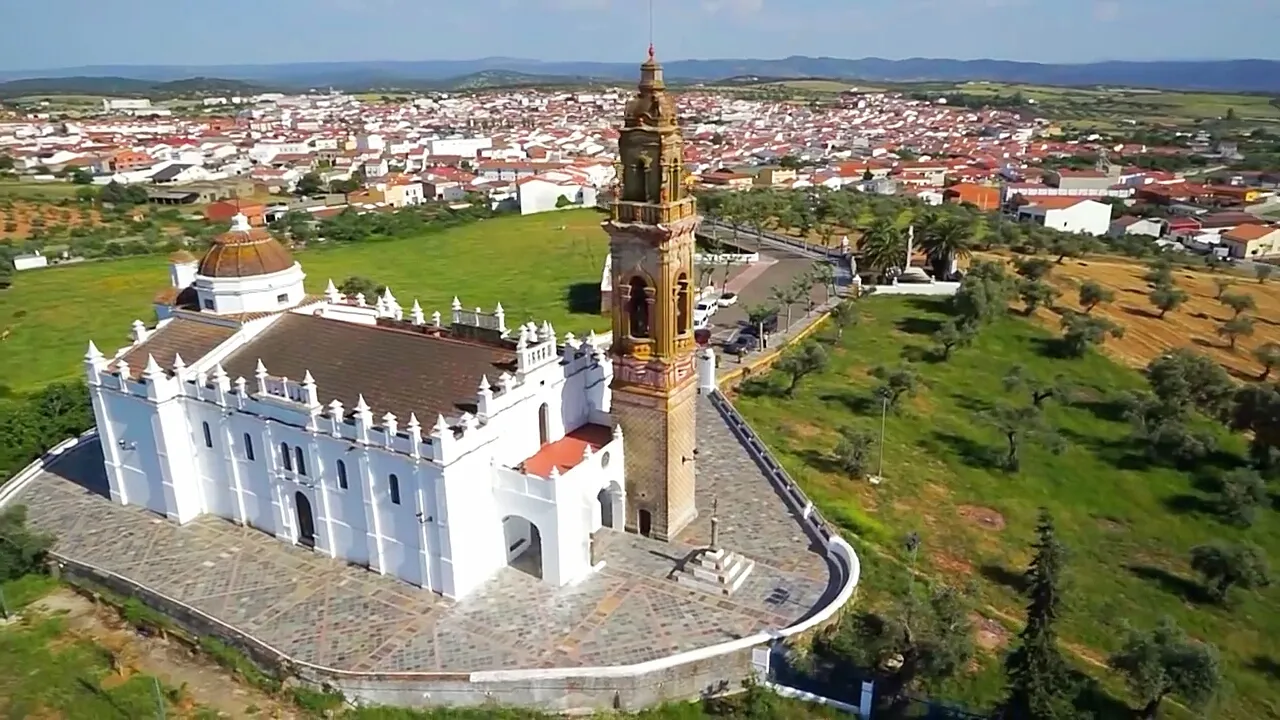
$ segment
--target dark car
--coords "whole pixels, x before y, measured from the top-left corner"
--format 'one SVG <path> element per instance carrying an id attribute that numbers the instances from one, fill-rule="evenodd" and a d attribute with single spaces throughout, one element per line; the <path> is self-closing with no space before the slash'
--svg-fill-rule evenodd
<path id="1" fill-rule="evenodd" d="M 776 332 L 778 328 L 778 314 L 775 313 L 768 316 L 759 324 L 754 324 L 743 321 L 739 333 L 754 336 L 758 336 L 762 325 L 763 331 L 767 334 L 771 334 Z"/>
<path id="2" fill-rule="evenodd" d="M 724 346 L 724 352 L 734 355 L 743 356 L 760 348 L 760 341 L 755 335 L 744 332 L 739 332 L 735 338 L 729 343 Z"/>

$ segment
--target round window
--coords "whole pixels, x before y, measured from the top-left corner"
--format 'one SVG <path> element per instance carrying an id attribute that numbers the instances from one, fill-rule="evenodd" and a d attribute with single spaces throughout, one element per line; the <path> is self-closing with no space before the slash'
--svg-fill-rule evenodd
<path id="1" fill-rule="evenodd" d="M 601 455 L 601 468 L 608 468 L 610 463 L 611 457 L 610 452 L 606 451 Z"/>

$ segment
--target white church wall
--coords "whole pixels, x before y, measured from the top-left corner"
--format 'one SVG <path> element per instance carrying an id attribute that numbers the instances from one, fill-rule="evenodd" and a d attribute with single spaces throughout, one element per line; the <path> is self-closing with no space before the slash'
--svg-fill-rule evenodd
<path id="1" fill-rule="evenodd" d="M 95 393 L 95 415 L 99 416 L 100 433 L 105 441 L 109 438 L 117 446 L 118 464 L 107 467 L 108 476 L 114 476 L 113 498 L 116 502 L 138 505 L 162 515 L 167 515 L 168 510 L 161 480 L 162 475 L 155 434 L 152 429 L 153 407 L 143 399 L 103 388 L 99 393 Z"/>

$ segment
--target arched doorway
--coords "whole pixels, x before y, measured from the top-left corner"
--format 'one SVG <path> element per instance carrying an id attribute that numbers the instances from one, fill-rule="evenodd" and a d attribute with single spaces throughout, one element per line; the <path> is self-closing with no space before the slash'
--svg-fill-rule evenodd
<path id="1" fill-rule="evenodd" d="M 297 542 L 305 547 L 314 548 L 316 544 L 314 519 L 310 501 L 302 492 L 296 492 L 295 497 L 295 508 L 297 519 Z"/>
<path id="2" fill-rule="evenodd" d="M 622 530 L 626 512 L 625 503 L 625 494 L 618 482 L 611 482 L 607 487 L 600 490 L 596 497 L 599 509 L 600 529 L 606 528 Z"/>
<path id="3" fill-rule="evenodd" d="M 540 532 L 535 524 L 525 518 L 513 515 L 503 519 L 504 540 L 507 554 L 507 565 L 539 579 L 543 579 L 542 542 Z"/>
<path id="4" fill-rule="evenodd" d="M 601 527 L 610 529 L 613 525 L 613 505 L 612 498 L 608 489 L 601 489 L 596 497 L 600 507 Z"/>
<path id="5" fill-rule="evenodd" d="M 638 510 L 638 530 L 641 535 L 647 537 L 651 537 L 652 516 L 650 511 L 645 509 Z"/>

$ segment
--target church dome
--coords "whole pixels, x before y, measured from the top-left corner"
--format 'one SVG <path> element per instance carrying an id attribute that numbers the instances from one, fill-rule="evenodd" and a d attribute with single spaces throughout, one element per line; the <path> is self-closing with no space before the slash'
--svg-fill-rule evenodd
<path id="1" fill-rule="evenodd" d="M 212 278 L 233 278 L 266 275 L 284 271 L 294 267 L 292 254 L 264 229 L 251 227 L 243 214 L 237 214 L 233 219 L 231 230 L 215 238 L 212 245 L 201 260 L 198 271 L 199 275 Z"/>

